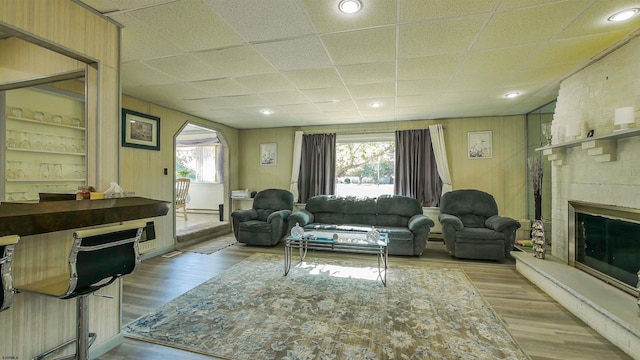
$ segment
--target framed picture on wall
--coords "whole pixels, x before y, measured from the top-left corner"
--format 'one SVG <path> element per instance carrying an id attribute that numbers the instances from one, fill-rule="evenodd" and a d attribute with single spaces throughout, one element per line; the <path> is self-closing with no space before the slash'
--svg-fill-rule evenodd
<path id="1" fill-rule="evenodd" d="M 480 131 L 476 132 L 468 132 L 468 159 L 481 159 L 492 158 L 492 131 Z"/>
<path id="2" fill-rule="evenodd" d="M 277 143 L 264 143 L 260 145 L 260 165 L 265 166 L 275 166 L 277 163 Z"/>
<path id="3" fill-rule="evenodd" d="M 122 146 L 160 151 L 160 129 L 159 125 L 160 121 L 159 117 L 153 116 L 122 108 Z"/>

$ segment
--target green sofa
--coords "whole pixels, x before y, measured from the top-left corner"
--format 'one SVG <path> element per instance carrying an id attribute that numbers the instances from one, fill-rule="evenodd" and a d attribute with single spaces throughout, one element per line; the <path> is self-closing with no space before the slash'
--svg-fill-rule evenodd
<path id="1" fill-rule="evenodd" d="M 399 255 L 420 256 L 425 249 L 431 228 L 434 224 L 433 220 L 423 214 L 422 207 L 416 199 L 397 195 L 383 195 L 377 198 L 355 197 L 344 197 L 333 195 L 319 195 L 311 198 L 307 201 L 304 210 L 294 211 L 289 217 L 289 231 L 297 223 L 307 230 L 330 230 L 368 232 L 374 226 L 378 231 L 387 233 L 389 238 L 388 250 L 390 255 Z"/>

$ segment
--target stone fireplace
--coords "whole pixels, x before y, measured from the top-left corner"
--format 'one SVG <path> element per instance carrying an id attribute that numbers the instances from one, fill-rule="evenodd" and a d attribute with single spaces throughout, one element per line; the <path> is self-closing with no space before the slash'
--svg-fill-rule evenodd
<path id="1" fill-rule="evenodd" d="M 568 218 L 569 240 L 569 265 L 573 266 L 594 276 L 599 279 L 635 296 L 638 296 L 638 271 L 640 267 L 640 210 L 623 207 L 575 201 L 570 201 Z"/>

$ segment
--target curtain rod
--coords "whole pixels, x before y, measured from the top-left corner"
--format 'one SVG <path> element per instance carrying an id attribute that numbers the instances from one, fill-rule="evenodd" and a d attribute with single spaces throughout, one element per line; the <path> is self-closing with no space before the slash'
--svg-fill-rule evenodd
<path id="1" fill-rule="evenodd" d="M 332 131 L 328 131 L 319 129 L 315 131 L 306 131 L 302 130 L 304 134 L 316 134 L 329 133 L 333 132 L 337 135 L 341 135 L 364 134 L 375 134 L 392 133 L 396 131 L 411 130 L 419 130 L 419 128 L 411 128 L 409 129 L 399 129 L 377 130 L 358 130 Z M 446 126 L 442 126 L 443 130 L 446 129 Z"/>

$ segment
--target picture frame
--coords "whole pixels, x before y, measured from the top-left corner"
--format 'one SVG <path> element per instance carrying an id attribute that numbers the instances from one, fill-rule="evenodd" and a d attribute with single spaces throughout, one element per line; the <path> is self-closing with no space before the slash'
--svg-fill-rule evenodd
<path id="1" fill-rule="evenodd" d="M 260 166 L 273 166 L 277 165 L 277 143 L 264 143 L 260 145 Z"/>
<path id="2" fill-rule="evenodd" d="M 492 150 L 492 131 L 484 131 L 468 132 L 468 159 L 485 159 L 492 158 L 493 153 Z"/>
<path id="3" fill-rule="evenodd" d="M 160 149 L 160 118 L 146 114 L 123 108 L 122 111 L 122 146 L 136 148 L 159 151 Z"/>

